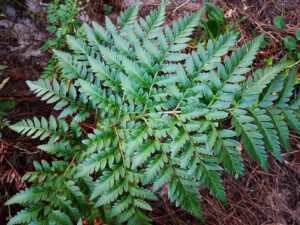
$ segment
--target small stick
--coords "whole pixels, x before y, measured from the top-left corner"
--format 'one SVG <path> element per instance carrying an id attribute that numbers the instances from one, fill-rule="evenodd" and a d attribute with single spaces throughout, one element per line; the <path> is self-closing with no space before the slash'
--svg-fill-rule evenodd
<path id="1" fill-rule="evenodd" d="M 175 5 L 177 8 L 177 4 L 175 0 L 172 0 L 172 1 Z"/>
<path id="2" fill-rule="evenodd" d="M 176 7 L 173 11 L 173 13 L 179 9 L 180 8 L 187 4 L 187 3 L 191 1 L 189 0 L 187 0 L 187 1 L 180 5 Z"/>

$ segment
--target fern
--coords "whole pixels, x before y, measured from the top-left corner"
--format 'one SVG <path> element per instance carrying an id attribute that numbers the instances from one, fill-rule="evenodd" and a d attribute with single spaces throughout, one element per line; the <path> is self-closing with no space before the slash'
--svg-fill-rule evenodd
<path id="1" fill-rule="evenodd" d="M 45 42 L 41 49 L 42 50 L 47 50 L 53 48 L 64 50 L 66 49 L 66 36 L 69 34 L 74 34 L 79 35 L 79 29 L 82 23 L 82 22 L 77 16 L 80 11 L 84 8 L 81 4 L 81 2 L 77 0 L 65 0 L 63 1 L 56 1 L 50 2 L 48 6 L 45 9 L 47 16 L 48 27 L 46 29 L 50 34 L 54 35 L 54 37 Z M 58 73 L 59 64 L 57 67 L 57 59 L 56 54 L 52 54 L 52 55 L 41 76 L 43 79 L 57 78 L 59 71 Z"/>
<path id="2" fill-rule="evenodd" d="M 138 4 L 124 11 L 118 20 L 119 31 L 107 17 L 105 28 L 95 23 L 83 26 L 85 34 L 82 38 L 67 36 L 70 52 L 55 51 L 62 81 L 52 80 L 29 81 L 28 86 L 36 95 L 59 111 L 58 120 L 54 117 L 20 121 L 10 127 L 18 133 L 47 141 L 38 148 L 55 156 L 55 161 L 49 163 L 44 160 L 40 163 L 34 162 L 35 171 L 26 173 L 23 179 L 33 185 L 12 197 L 6 204 L 20 204 L 26 208 L 11 219 L 10 224 L 37 223 L 79 224 L 84 219 L 92 223 L 96 218 L 102 218 L 107 223 L 150 224 L 151 220 L 146 213 L 152 209 L 149 202 L 157 199 L 155 192 L 167 184 L 169 200 L 203 222 L 200 206 L 198 187 L 202 185 L 209 189 L 211 194 L 227 205 L 226 195 L 221 176 L 223 169 L 236 177 L 243 175 L 244 167 L 240 147 L 241 143 L 248 153 L 264 170 L 268 171 L 267 150 L 281 162 L 281 147 L 290 152 L 288 125 L 299 135 L 299 96 L 293 100 L 296 68 L 291 70 L 291 63 L 283 59 L 276 65 L 254 72 L 250 77 L 251 66 L 263 39 L 263 35 L 235 50 L 230 50 L 236 45 L 237 33 L 231 32 L 221 35 L 217 41 L 208 41 L 207 46 L 198 45 L 197 49 L 190 53 L 184 52 L 191 35 L 198 23 L 203 11 L 180 19 L 170 27 L 162 28 L 166 15 L 163 1 L 158 8 L 154 10 L 145 18 L 137 19 Z"/>
<path id="3" fill-rule="evenodd" d="M 139 7 L 139 2 L 137 2 L 137 3 L 127 9 L 126 11 L 122 12 L 121 13 L 120 17 L 118 18 L 118 22 L 119 26 L 123 29 L 127 27 L 128 26 L 132 26 L 134 23 L 136 21 Z"/>

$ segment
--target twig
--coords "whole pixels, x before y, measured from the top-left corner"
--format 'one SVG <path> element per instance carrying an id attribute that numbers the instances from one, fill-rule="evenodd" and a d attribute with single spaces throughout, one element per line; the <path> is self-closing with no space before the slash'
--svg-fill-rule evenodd
<path id="1" fill-rule="evenodd" d="M 175 5 L 177 7 L 178 6 L 175 0 L 172 0 L 172 1 Z"/>
<path id="2" fill-rule="evenodd" d="M 282 155 L 288 155 L 300 152 L 300 150 L 295 150 L 297 151 L 286 152 L 288 153 L 282 153 Z"/>
<path id="3" fill-rule="evenodd" d="M 288 68 L 292 67 L 296 65 L 300 62 L 300 60 L 298 60 L 298 61 L 291 65 L 287 66 Z"/>
<path id="4" fill-rule="evenodd" d="M 12 147 L 19 150 L 26 152 L 26 154 L 32 154 L 39 153 L 39 151 L 35 152 L 30 152 L 29 150 L 19 147 L 15 145 L 12 145 L 2 139 L 0 139 L 1 142 L 10 147 Z"/>
<path id="5" fill-rule="evenodd" d="M 187 4 L 187 3 L 191 1 L 189 0 L 187 0 L 187 1 L 176 7 L 173 11 L 173 13 L 179 9 L 180 8 Z"/>

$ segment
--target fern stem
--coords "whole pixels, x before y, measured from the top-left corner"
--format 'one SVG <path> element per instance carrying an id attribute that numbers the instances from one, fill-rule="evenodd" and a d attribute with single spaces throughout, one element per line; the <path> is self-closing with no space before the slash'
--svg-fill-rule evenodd
<path id="1" fill-rule="evenodd" d="M 121 120 L 120 119 L 121 114 L 121 110 L 119 110 L 117 121 Z M 123 93 L 121 104 L 122 106 L 125 98 L 125 94 Z"/>
<path id="2" fill-rule="evenodd" d="M 159 144 L 161 147 L 162 152 L 166 154 L 166 156 L 168 155 L 166 151 L 164 149 L 162 145 L 160 140 L 159 139 L 150 125 L 145 117 L 142 117 L 143 121 L 144 120 L 147 125 L 151 130 L 155 139 Z M 168 162 L 171 166 L 171 163 L 169 159 L 169 157 L 168 158 L 167 156 Z"/>
<path id="3" fill-rule="evenodd" d="M 63 177 L 65 177 L 67 173 L 71 167 L 71 166 L 74 162 L 75 161 L 77 156 L 79 152 L 76 152 L 76 153 L 72 159 L 72 160 L 68 166 L 65 172 L 64 173 Z"/>
<path id="4" fill-rule="evenodd" d="M 164 111 L 160 113 L 165 114 L 179 114 L 182 112 L 179 110 L 176 111 L 174 110 L 170 111 Z M 148 112 L 147 114 L 141 115 L 141 117 L 149 115 Z"/>
<path id="5" fill-rule="evenodd" d="M 119 148 L 122 159 L 122 163 L 125 171 L 125 175 L 124 178 L 127 182 L 128 181 L 127 177 L 128 173 L 126 162 L 126 156 L 125 156 L 123 151 L 121 147 L 121 143 L 120 139 L 121 140 L 118 134 L 118 129 L 116 128 L 114 128 L 114 131 L 118 140 L 118 148 Z M 129 183 L 128 184 L 130 187 Z"/>

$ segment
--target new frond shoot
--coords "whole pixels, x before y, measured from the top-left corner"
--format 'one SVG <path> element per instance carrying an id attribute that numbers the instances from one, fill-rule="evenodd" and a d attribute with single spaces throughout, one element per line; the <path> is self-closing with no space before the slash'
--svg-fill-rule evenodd
<path id="1" fill-rule="evenodd" d="M 299 134 L 300 122 L 297 112 L 300 104 L 299 95 L 295 99 L 293 93 L 296 77 L 296 68 L 292 68 L 292 63 L 284 59 L 274 66 L 258 70 L 249 75 L 253 61 L 263 39 L 263 35 L 236 49 L 237 32 L 229 32 L 221 35 L 217 41 L 208 41 L 207 46 L 198 45 L 197 49 L 189 53 L 185 51 L 191 35 L 200 22 L 201 12 L 193 14 L 174 22 L 172 26 L 165 26 L 165 7 L 163 2 L 145 18 L 137 19 L 138 5 L 133 6 L 119 16 L 117 28 L 107 17 L 105 28 L 96 23 L 84 25 L 85 35 L 81 40 L 72 36 L 67 37 L 71 53 L 55 51 L 62 80 L 46 80 L 28 81 L 29 87 L 36 95 L 59 111 L 59 117 L 41 118 L 36 117 L 16 123 L 10 128 L 21 134 L 44 140 L 41 150 L 53 155 L 53 162 L 34 162 L 35 171 L 26 173 L 23 180 L 31 183 L 30 187 L 12 197 L 6 204 L 21 204 L 25 208 L 10 220 L 9 225 L 25 223 L 36 224 L 82 224 L 83 220 L 91 223 L 98 218 L 109 224 L 150 224 L 151 220 L 147 215 L 147 211 L 152 210 L 150 202 L 158 199 L 154 193 L 163 187 L 167 187 L 169 200 L 199 219 L 203 220 L 200 205 L 198 187 L 203 186 L 209 189 L 211 194 L 226 204 L 226 196 L 221 176 L 224 171 L 236 177 L 242 176 L 244 172 L 241 143 L 246 151 L 264 170 L 268 170 L 267 151 L 281 162 L 281 149 L 289 150 L 289 127 Z"/>

